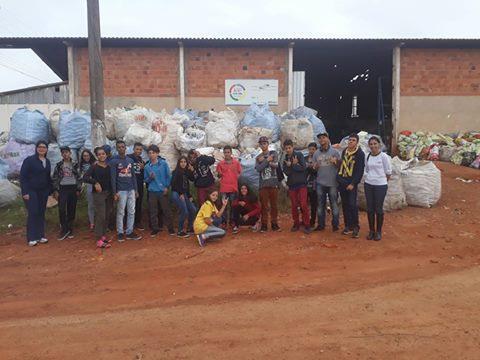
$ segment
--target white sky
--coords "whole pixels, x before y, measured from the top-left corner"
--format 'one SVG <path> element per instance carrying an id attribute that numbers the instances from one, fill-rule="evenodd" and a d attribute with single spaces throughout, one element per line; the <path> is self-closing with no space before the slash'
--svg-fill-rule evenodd
<path id="1" fill-rule="evenodd" d="M 431 0 L 245 0 L 235 2 L 231 0 L 99 0 L 100 6 L 102 36 L 159 37 L 277 37 L 299 38 L 306 37 L 391 38 L 480 38 L 480 27 L 477 22 L 480 11 L 480 0 L 435 1 Z M 15 36 L 35 37 L 40 36 L 87 36 L 86 0 L 0 0 L 0 37 Z M 0 91 L 4 91 L 58 81 L 58 77 L 30 50 L 0 49 Z"/>

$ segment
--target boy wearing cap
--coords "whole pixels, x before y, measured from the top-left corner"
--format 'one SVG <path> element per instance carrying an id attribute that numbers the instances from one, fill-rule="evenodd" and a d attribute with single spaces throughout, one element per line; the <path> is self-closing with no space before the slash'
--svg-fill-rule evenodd
<path id="1" fill-rule="evenodd" d="M 278 153 L 275 151 L 269 151 L 268 147 L 269 143 L 268 138 L 262 135 L 259 140 L 259 144 L 262 152 L 256 157 L 256 161 L 255 170 L 260 173 L 259 180 L 259 194 L 261 205 L 261 232 L 267 232 L 268 216 L 268 210 L 270 207 L 270 213 L 271 227 L 272 231 L 279 231 L 280 229 L 278 225 L 278 213 L 277 202 L 279 181 L 277 172 L 279 167 L 278 160 Z"/>
<path id="2" fill-rule="evenodd" d="M 71 151 L 68 146 L 60 147 L 62 160 L 56 164 L 52 178 L 54 191 L 53 195 L 58 202 L 59 217 L 61 228 L 58 240 L 63 240 L 67 238 L 73 238 L 73 223 L 75 219 L 77 200 L 80 194 L 82 184 L 78 164 L 74 162 L 71 157 Z"/>
<path id="3" fill-rule="evenodd" d="M 338 199 L 337 178 L 338 167 L 340 163 L 340 153 L 331 146 L 328 133 L 321 133 L 316 136 L 319 140 L 320 146 L 313 156 L 313 160 L 314 166 L 317 171 L 317 186 L 318 206 L 317 210 L 318 216 L 318 224 L 314 231 L 319 231 L 324 230 L 325 226 L 326 201 L 328 196 L 332 213 L 332 230 L 337 231 L 339 227 L 339 211 L 337 199 Z"/>

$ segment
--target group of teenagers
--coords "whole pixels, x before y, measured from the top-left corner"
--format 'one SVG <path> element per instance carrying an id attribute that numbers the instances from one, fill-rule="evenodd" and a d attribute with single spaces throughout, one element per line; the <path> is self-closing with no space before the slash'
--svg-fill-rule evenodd
<path id="1" fill-rule="evenodd" d="M 93 153 L 88 150 L 81 151 L 79 162 L 73 161 L 70 147 L 61 147 L 62 160 L 55 165 L 53 172 L 47 155 L 48 143 L 41 141 L 37 142 L 35 154 L 26 158 L 21 167 L 20 179 L 22 195 L 27 209 L 27 241 L 29 246 L 48 243 L 45 233 L 45 214 L 48 197 L 52 195 L 57 199 L 60 225 L 58 240 L 72 239 L 78 197 L 84 188 L 87 196 L 89 227 L 94 232 L 97 248 L 109 248 L 112 241 L 106 233 L 116 231 L 118 242 L 141 239 L 140 231 L 144 231 L 142 205 L 145 197 L 148 204 L 148 219 L 151 237 L 157 237 L 165 224 L 169 235 L 183 237 L 195 235 L 199 245 L 203 247 L 210 240 L 224 237 L 229 226 L 234 234 L 243 226 L 248 226 L 254 231 L 267 232 L 270 224 L 270 231 L 280 231 L 278 220 L 278 192 L 282 181 L 286 178 L 293 222 L 292 232 L 302 231 L 307 234 L 325 229 L 328 198 L 332 221 L 332 231 L 339 231 L 340 217 L 338 199 L 340 194 L 344 224 L 342 234 L 358 238 L 360 229 L 357 199 L 357 189 L 365 173 L 365 191 L 369 227 L 368 240 L 382 240 L 383 204 L 392 170 L 389 156 L 382 152 L 380 139 L 374 136 L 368 140 L 370 151 L 367 157 L 359 146 L 359 136 L 353 133 L 348 137 L 348 146 L 341 153 L 332 147 L 328 133 L 317 134 L 318 142 L 309 143 L 307 156 L 295 149 L 295 144 L 288 139 L 283 142 L 284 155 L 281 160 L 278 151 L 269 149 L 269 140 L 266 136 L 259 139 L 260 153 L 256 156 L 255 169 L 259 175 L 258 197 L 242 180 L 242 165 L 232 155 L 232 148 L 226 145 L 223 150 L 224 159 L 217 164 L 216 171 L 220 182 L 218 187 L 211 169 L 216 159 L 193 150 L 178 159 L 175 169 L 171 172 L 168 163 L 161 156 L 157 145 L 147 147 L 148 161 L 143 160 L 144 145 L 136 143 L 131 154 L 127 154 L 126 143 L 120 140 L 116 142 L 116 153 L 113 157 L 110 145 L 95 148 Z M 173 227 L 172 202 L 178 210 L 177 232 Z M 195 200 L 191 191 L 192 183 L 196 191 Z"/>

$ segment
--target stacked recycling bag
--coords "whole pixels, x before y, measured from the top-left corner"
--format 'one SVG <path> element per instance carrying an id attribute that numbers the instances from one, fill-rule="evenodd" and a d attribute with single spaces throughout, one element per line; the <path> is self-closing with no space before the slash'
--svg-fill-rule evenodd
<path id="1" fill-rule="evenodd" d="M 404 131 L 400 133 L 397 144 L 401 159 L 409 160 L 415 158 L 430 160 L 434 161 L 438 160 L 442 161 L 451 162 L 457 165 L 469 166 L 475 168 L 480 168 L 480 132 L 471 132 L 460 134 L 443 134 L 417 131 L 419 132 Z"/>

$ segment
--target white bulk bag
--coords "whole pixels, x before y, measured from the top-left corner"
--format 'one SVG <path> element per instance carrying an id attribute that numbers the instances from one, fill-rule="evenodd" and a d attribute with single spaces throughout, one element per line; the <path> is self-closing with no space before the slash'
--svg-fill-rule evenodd
<path id="1" fill-rule="evenodd" d="M 206 138 L 206 133 L 202 130 L 195 127 L 188 127 L 183 132 L 182 127 L 178 129 L 177 137 L 175 142 L 175 146 L 179 151 L 183 152 L 187 152 L 192 149 L 200 148 L 205 146 Z"/>
<path id="2" fill-rule="evenodd" d="M 227 120 L 221 121 L 210 121 L 205 127 L 207 143 L 208 146 L 219 148 L 229 145 L 237 148 L 238 144 L 236 136 L 237 132 L 237 125 L 233 121 Z"/>
<path id="3" fill-rule="evenodd" d="M 260 137 L 264 136 L 270 139 L 273 133 L 272 129 L 263 128 L 255 127 L 243 127 L 240 131 L 238 136 L 239 142 L 239 146 L 242 151 L 249 149 L 250 150 L 258 148 L 258 141 Z"/>
<path id="4" fill-rule="evenodd" d="M 281 135 L 280 139 L 282 143 L 287 139 L 293 140 L 294 148 L 297 149 L 305 149 L 312 140 L 314 136 L 313 131 L 313 127 L 310 121 L 304 118 L 300 119 L 294 119 L 284 120 L 281 124 Z"/>

